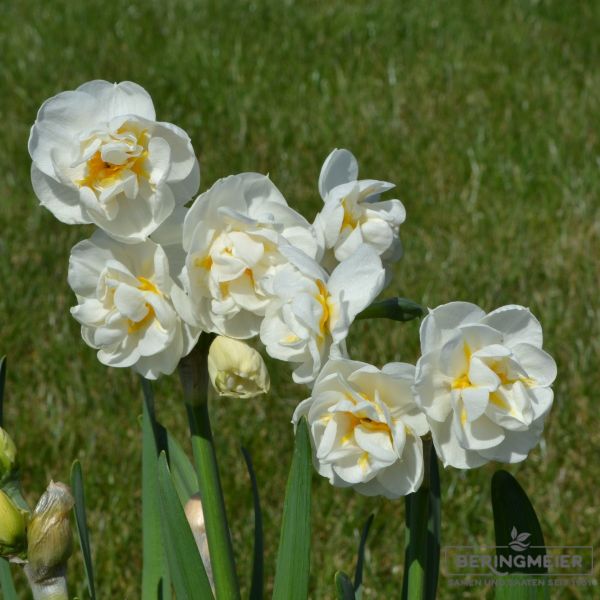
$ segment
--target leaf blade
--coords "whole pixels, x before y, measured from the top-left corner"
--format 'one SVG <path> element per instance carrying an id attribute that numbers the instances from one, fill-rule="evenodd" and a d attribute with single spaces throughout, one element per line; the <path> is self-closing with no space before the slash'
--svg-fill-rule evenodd
<path id="1" fill-rule="evenodd" d="M 2 591 L 2 597 L 6 600 L 18 600 L 9 564 L 4 558 L 0 558 L 0 588 Z"/>
<path id="2" fill-rule="evenodd" d="M 302 418 L 297 427 L 292 463 L 287 483 L 277 561 L 273 596 L 273 600 L 307 600 L 310 566 L 310 542 L 311 480 L 312 470 L 311 449 L 306 419 Z"/>
<path id="3" fill-rule="evenodd" d="M 364 556 L 368 534 L 374 518 L 373 512 L 368 518 L 363 528 L 359 544 L 358 550 L 353 589 L 357 598 L 361 598 L 362 592 L 363 568 L 364 564 Z"/>
<path id="4" fill-rule="evenodd" d="M 514 550 L 521 556 L 546 554 L 544 538 L 541 527 L 533 506 L 526 493 L 515 478 L 508 472 L 501 470 L 492 475 L 491 490 L 496 546 L 496 555 L 507 556 Z M 546 568 L 515 568 L 499 567 L 498 570 L 508 574 L 496 579 L 507 585 L 495 585 L 495 600 L 545 600 L 550 597 L 548 587 L 544 583 L 543 574 L 548 572 Z M 518 586 L 519 580 L 530 579 L 536 575 L 542 575 L 542 585 L 531 586 L 524 584 Z M 525 547 L 523 535 L 528 534 L 525 538 L 530 540 Z M 542 557 L 541 566 L 545 562 Z"/>
<path id="5" fill-rule="evenodd" d="M 84 567 L 88 591 L 92 600 L 96 599 L 93 564 L 86 515 L 83 479 L 81 464 L 77 460 L 73 462 L 71 470 L 71 487 L 75 502 L 74 508 L 77 532 L 84 560 Z"/>
<path id="6" fill-rule="evenodd" d="M 355 589 L 350 579 L 347 574 L 339 570 L 335 575 L 335 581 L 337 597 L 338 600 L 356 600 Z"/>
<path id="7" fill-rule="evenodd" d="M 160 523 L 160 512 L 158 498 L 158 457 L 156 435 L 156 423 L 154 413 L 154 397 L 150 382 L 142 378 L 143 401 L 142 428 L 142 536 L 143 547 L 142 598 L 170 599 L 170 586 L 168 570 L 163 550 Z"/>
<path id="8" fill-rule="evenodd" d="M 175 594 L 178 600 L 193 600 L 197 598 L 213 598 L 212 591 L 194 538 L 172 480 L 165 453 L 161 452 L 158 461 L 158 482 L 161 531 Z"/>
<path id="9" fill-rule="evenodd" d="M 250 453 L 248 452 L 246 448 L 242 447 L 242 451 L 247 467 L 251 482 L 255 520 L 253 555 L 253 563 L 251 585 L 249 596 L 249 600 L 261 600 L 264 596 L 264 551 L 263 528 L 262 513 L 257 482 Z"/>
<path id="10" fill-rule="evenodd" d="M 394 297 L 374 303 L 362 311 L 356 316 L 356 320 L 375 318 L 385 318 L 398 321 L 405 322 L 422 317 L 425 312 L 421 306 L 413 301 L 402 297 Z"/>

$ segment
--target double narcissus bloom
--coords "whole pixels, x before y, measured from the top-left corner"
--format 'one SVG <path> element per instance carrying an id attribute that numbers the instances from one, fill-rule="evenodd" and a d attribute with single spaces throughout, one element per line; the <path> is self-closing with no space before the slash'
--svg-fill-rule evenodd
<path id="1" fill-rule="evenodd" d="M 186 215 L 183 230 L 183 247 L 187 254 L 182 280 L 193 307 L 193 313 L 186 319 L 208 331 L 235 338 L 248 338 L 258 334 L 263 316 L 272 300 L 272 281 L 277 270 L 288 262 L 279 250 L 282 243 L 291 243 L 312 258 L 316 257 L 320 250 L 311 227 L 304 218 L 288 206 L 284 198 L 268 177 L 255 173 L 244 173 L 219 180 L 212 188 L 198 197 Z"/>
<path id="2" fill-rule="evenodd" d="M 306 414 L 312 443 L 314 464 L 319 473 L 337 487 L 351 487 L 363 495 L 382 495 L 389 498 L 397 498 L 416 491 L 422 482 L 424 469 L 421 436 L 427 434 L 428 428 L 425 416 L 416 405 L 413 395 L 414 366 L 402 363 L 389 363 L 380 370 L 369 364 L 345 359 L 329 360 L 314 384 L 311 397 L 301 403 L 294 412 L 293 421 L 296 425 L 300 418 Z"/>
<path id="3" fill-rule="evenodd" d="M 338 265 L 329 276 L 314 260 L 292 247 L 280 247 L 290 262 L 278 271 L 273 280 L 273 293 L 275 297 L 268 306 L 260 331 L 261 341 L 265 344 L 268 354 L 274 358 L 293 363 L 300 363 L 293 373 L 293 380 L 298 383 L 309 383 L 315 380 L 322 366 L 330 356 L 339 357 L 344 354 L 344 342 L 355 316 L 371 303 L 383 288 L 385 274 L 378 256 L 371 247 L 363 245 L 350 257 Z"/>
<path id="4" fill-rule="evenodd" d="M 189 137 L 182 129 L 169 123 L 156 122 L 153 101 L 143 88 L 132 82 L 111 83 L 104 81 L 91 81 L 72 91 L 63 92 L 47 100 L 40 108 L 29 138 L 29 152 L 33 161 L 31 172 L 33 188 L 41 203 L 66 224 L 94 223 L 115 239 L 127 243 L 143 242 L 172 213 L 176 206 L 184 204 L 196 193 L 199 185 L 199 168 Z"/>
<path id="5" fill-rule="evenodd" d="M 88 345 L 97 349 L 100 362 L 109 366 L 132 367 L 146 378 L 155 379 L 161 374 L 173 373 L 181 357 L 189 353 L 197 341 L 200 331 L 188 325 L 181 320 L 171 301 L 171 294 L 176 285 L 170 276 L 167 256 L 161 247 L 150 240 L 133 245 L 116 242 L 98 230 L 90 239 L 79 243 L 73 248 L 70 259 L 68 281 L 78 298 L 78 305 L 71 309 L 71 313 L 82 325 L 81 335 Z"/>
<path id="6" fill-rule="evenodd" d="M 402 203 L 397 199 L 378 201 L 381 194 L 395 187 L 392 183 L 374 180 L 358 180 L 358 164 L 355 157 L 346 149 L 336 149 L 328 156 L 323 165 L 319 180 L 319 190 L 324 202 L 324 207 L 317 216 L 314 223 L 315 230 L 322 239 L 326 250 L 334 255 L 325 258 L 328 265 L 344 260 L 351 256 L 362 243 L 372 247 L 381 258 L 384 265 L 399 259 L 403 253 L 399 237 L 399 228 L 406 218 L 406 212 Z"/>
<path id="7" fill-rule="evenodd" d="M 422 355 L 417 364 L 415 387 L 417 401 L 427 416 L 436 450 L 444 464 L 460 468 L 473 468 L 492 460 L 512 463 L 522 461 L 538 442 L 543 430 L 544 420 L 552 405 L 553 392 L 550 387 L 556 376 L 556 365 L 552 357 L 542 350 L 542 329 L 536 318 L 525 307 L 512 305 L 502 307 L 488 314 L 476 305 L 464 302 L 451 302 L 432 310 L 423 320 L 420 331 Z"/>

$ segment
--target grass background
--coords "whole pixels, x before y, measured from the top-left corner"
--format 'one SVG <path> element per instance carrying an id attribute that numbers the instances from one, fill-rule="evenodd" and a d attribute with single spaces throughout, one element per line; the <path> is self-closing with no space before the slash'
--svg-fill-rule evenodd
<path id="1" fill-rule="evenodd" d="M 249 170 L 268 172 L 291 204 L 311 220 L 320 205 L 316 184 L 321 163 L 333 147 L 349 147 L 359 159 L 362 176 L 394 181 L 409 215 L 401 231 L 406 251 L 388 294 L 400 293 L 431 307 L 456 298 L 476 302 L 488 310 L 509 302 L 528 305 L 544 324 L 546 348 L 559 362 L 555 404 L 542 442 L 525 463 L 510 467 L 533 499 L 550 545 L 600 545 L 598 388 L 600 339 L 598 289 L 600 274 L 600 36 L 600 3 L 591 1 L 446 2 L 253 2 L 11 0 L 2 2 L 0 94 L 0 351 L 9 356 L 6 425 L 19 446 L 26 493 L 33 503 L 51 478 L 66 481 L 72 459 L 80 458 L 85 476 L 100 598 L 139 598 L 141 564 L 140 433 L 141 391 L 133 373 L 103 367 L 83 342 L 68 309 L 75 302 L 65 279 L 70 248 L 93 229 L 64 226 L 38 205 L 30 186 L 26 141 L 38 107 L 47 97 L 95 78 L 139 81 L 153 96 L 159 119 L 176 123 L 189 132 L 202 165 L 202 190 L 225 174 Z M 292 447 L 291 412 L 307 391 L 291 383 L 288 365 L 270 362 L 274 394 L 251 402 L 224 400 L 213 403 L 213 416 L 240 577 L 247 590 L 251 568 L 252 518 L 250 488 L 239 449 L 240 442 L 252 450 L 265 509 L 267 577 L 272 581 L 284 487 Z M 399 598 L 404 545 L 404 503 L 359 497 L 315 477 L 311 598 L 332 598 L 334 571 L 352 571 L 359 530 L 371 510 L 376 513 L 367 557 L 365 598 Z M 443 545 L 494 543 L 488 483 L 498 464 L 468 472 L 443 471 Z M 418 324 L 360 323 L 354 325 L 350 340 L 351 356 L 380 365 L 392 360 L 415 361 L 418 355 Z M 175 375 L 156 385 L 159 417 L 183 437 L 186 428 Z M 486 597 L 486 589 L 454 590 L 442 575 L 439 598 Z M 71 592 L 85 598 L 81 560 L 76 556 L 71 565 Z M 590 598 L 590 589 L 571 587 L 555 597 Z"/>

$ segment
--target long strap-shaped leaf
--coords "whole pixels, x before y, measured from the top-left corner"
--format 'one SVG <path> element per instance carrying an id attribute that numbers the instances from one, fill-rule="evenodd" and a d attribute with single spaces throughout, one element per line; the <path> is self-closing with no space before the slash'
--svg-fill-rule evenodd
<path id="1" fill-rule="evenodd" d="M 364 526 L 362 531 L 357 554 L 357 562 L 355 570 L 354 584 L 353 586 L 357 600 L 360 600 L 362 593 L 362 584 L 363 576 L 364 556 L 368 534 L 374 518 L 374 514 L 371 514 Z"/>
<path id="2" fill-rule="evenodd" d="M 154 401 L 151 383 L 142 378 L 142 385 L 144 397 L 144 404 L 142 420 L 143 441 L 142 456 L 142 516 L 143 550 L 142 600 L 170 600 L 171 596 L 168 568 L 162 544 L 160 522 L 160 513 L 158 497 L 158 447 L 156 439 L 157 426 L 154 415 Z"/>
<path id="3" fill-rule="evenodd" d="M 262 600 L 264 596 L 263 590 L 264 586 L 264 552 L 262 514 L 258 486 L 254 470 L 250 453 L 243 447 L 242 451 L 251 481 L 255 522 L 253 556 L 253 565 L 251 585 L 249 596 L 249 600 Z"/>
<path id="4" fill-rule="evenodd" d="M 165 429 L 166 442 L 168 455 L 168 460 L 174 484 L 182 504 L 184 506 L 191 496 L 199 492 L 199 485 L 197 476 L 193 466 L 184 450 L 175 437 L 169 431 Z"/>
<path id="5" fill-rule="evenodd" d="M 158 475 L 159 501 L 163 538 L 171 576 L 177 600 L 207 600 L 214 597 L 195 541 L 180 501 L 172 481 L 165 454 L 162 452 L 158 461 Z"/>
<path id="6" fill-rule="evenodd" d="M 546 553 L 544 539 L 541 527 L 533 506 L 524 490 L 510 473 L 502 470 L 495 473 L 492 478 L 491 491 L 497 556 L 507 556 L 511 554 L 523 557 L 531 556 L 535 558 L 542 556 L 539 564 L 543 566 L 543 557 Z M 523 579 L 530 579 L 536 574 L 542 574 L 547 572 L 544 566 L 537 567 L 506 569 L 508 575 L 500 576 L 503 580 L 497 583 L 495 596 L 496 600 L 544 600 L 549 598 L 549 588 L 545 585 L 528 586 L 526 581 L 519 582 Z M 545 584 L 543 576 L 538 583 Z"/>
<path id="7" fill-rule="evenodd" d="M 9 563 L 4 558 L 0 558 L 0 589 L 2 592 L 1 597 L 5 600 L 18 600 L 11 573 Z"/>
<path id="8" fill-rule="evenodd" d="M 310 566 L 310 546 L 311 528 L 310 524 L 311 508 L 311 479 L 312 471 L 310 442 L 306 420 L 303 418 L 298 425 L 296 433 L 294 453 L 287 483 L 274 586 L 273 600 L 307 600 Z"/>
<path id="9" fill-rule="evenodd" d="M 337 600 L 354 600 L 356 599 L 354 587 L 350 579 L 347 574 L 341 571 L 337 571 L 335 575 L 335 581 L 337 597 Z"/>
<path id="10" fill-rule="evenodd" d="M 80 463 L 76 460 L 73 464 L 71 470 L 71 487 L 75 502 L 74 508 L 77 530 L 80 544 L 83 555 L 87 585 L 91 600 L 95 600 L 96 597 L 95 590 L 93 566 L 86 515 L 85 500 L 82 471 Z"/>

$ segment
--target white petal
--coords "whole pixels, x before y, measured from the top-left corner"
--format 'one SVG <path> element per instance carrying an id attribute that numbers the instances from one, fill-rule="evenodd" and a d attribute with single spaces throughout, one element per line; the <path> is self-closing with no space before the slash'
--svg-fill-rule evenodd
<path id="1" fill-rule="evenodd" d="M 415 389 L 416 395 L 415 399 L 417 403 L 427 415 L 429 419 L 431 419 L 442 422 L 446 420 L 452 411 L 451 392 L 451 387 L 452 379 L 441 372 L 439 366 L 439 351 L 435 351 L 422 356 L 417 363 L 415 375 Z"/>
<path id="2" fill-rule="evenodd" d="M 479 388 L 467 388 L 462 391 L 461 395 L 466 412 L 468 422 L 474 421 L 484 414 L 489 400 L 489 393 L 487 389 Z"/>
<path id="3" fill-rule="evenodd" d="M 515 344 L 512 349 L 520 365 L 526 372 L 528 377 L 534 380 L 536 385 L 543 386 L 550 386 L 554 381 L 557 374 L 557 367 L 553 358 L 547 353 L 541 349 L 528 343 Z"/>
<path id="4" fill-rule="evenodd" d="M 395 461 L 397 456 L 391 443 L 389 433 L 381 431 L 372 431 L 362 425 L 358 425 L 354 430 L 354 434 L 357 445 L 363 450 L 368 453 L 374 458 L 387 463 L 391 463 Z"/>
<path id="5" fill-rule="evenodd" d="M 356 159 L 351 152 L 345 149 L 334 149 L 325 160 L 321 169 L 318 187 L 321 196 L 324 200 L 329 191 L 341 184 L 356 180 L 358 176 L 358 164 Z"/>
<path id="6" fill-rule="evenodd" d="M 484 310 L 473 304 L 465 302 L 451 302 L 440 306 L 430 311 L 421 324 L 420 330 L 421 350 L 423 354 L 440 347 L 452 337 L 455 333 L 456 328 L 464 324 L 479 322 L 485 314 Z"/>
<path id="7" fill-rule="evenodd" d="M 537 445 L 543 431 L 543 417 L 533 423 L 529 429 L 521 432 L 507 431 L 505 439 L 502 443 L 495 447 L 480 451 L 481 456 L 490 460 L 494 460 L 499 462 L 512 463 L 520 462 L 526 458 L 532 448 Z"/>
<path id="8" fill-rule="evenodd" d="M 127 285 L 122 284 L 117 287 L 114 297 L 116 307 L 122 315 L 135 322 L 141 321 L 145 318 L 149 311 L 145 301 L 144 296 L 139 290 Z"/>
<path id="9" fill-rule="evenodd" d="M 373 247 L 379 255 L 382 255 L 393 243 L 395 237 L 392 228 L 385 221 L 378 219 L 370 219 L 360 227 L 364 242 Z"/>
<path id="10" fill-rule="evenodd" d="M 410 435 L 403 452 L 402 459 L 395 462 L 392 466 L 382 470 L 377 476 L 376 480 L 385 488 L 386 492 L 384 495 L 388 498 L 393 499 L 412 493 L 418 490 L 422 482 L 424 470 L 424 466 L 421 439 Z"/>
<path id="11" fill-rule="evenodd" d="M 459 443 L 452 431 L 452 417 L 448 417 L 445 422 L 430 421 L 431 431 L 432 437 L 437 454 L 442 461 L 445 467 L 450 466 L 462 469 L 469 469 L 478 467 L 489 461 L 477 452 L 469 450 L 465 450 Z"/>
<path id="12" fill-rule="evenodd" d="M 99 109 L 98 118 L 108 121 L 114 117 L 124 115 L 136 115 L 151 121 L 155 121 L 155 110 L 150 96 L 142 87 L 135 83 L 126 81 L 115 84 L 100 80 L 94 80 L 86 83 L 77 88 L 77 92 L 83 92 L 96 100 Z"/>
<path id="13" fill-rule="evenodd" d="M 335 300 L 351 322 L 358 313 L 371 304 L 383 288 L 385 273 L 380 259 L 371 247 L 364 245 L 351 257 L 337 266 L 331 275 L 327 284 L 329 293 Z"/>
<path id="14" fill-rule="evenodd" d="M 453 424 L 453 433 L 457 438 L 460 445 L 471 450 L 480 451 L 478 450 L 494 447 L 501 443 L 505 437 L 505 432 L 501 427 L 491 421 L 488 417 L 484 415 L 473 421 L 467 419 L 463 419 L 459 412 L 455 410 Z"/>
<path id="15" fill-rule="evenodd" d="M 504 342 L 507 346 L 512 347 L 519 343 L 528 343 L 540 348 L 542 347 L 543 339 L 542 329 L 540 323 L 528 309 L 522 306 L 514 305 L 507 305 L 494 310 L 482 319 L 482 323 L 490 326 L 499 331 L 503 334 Z"/>
<path id="16" fill-rule="evenodd" d="M 90 223 L 90 220 L 84 212 L 79 201 L 79 191 L 71 187 L 61 183 L 41 171 L 36 165 L 36 163 L 32 163 L 31 170 L 31 178 L 33 189 L 41 204 L 47 208 L 58 219 L 62 222 L 68 224 L 75 224 Z"/>

